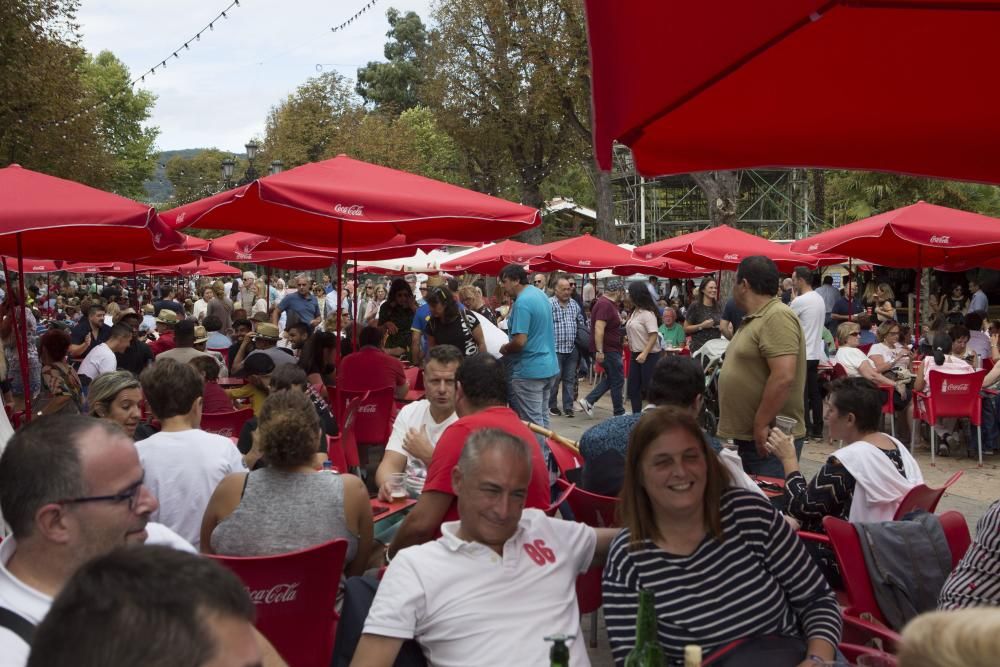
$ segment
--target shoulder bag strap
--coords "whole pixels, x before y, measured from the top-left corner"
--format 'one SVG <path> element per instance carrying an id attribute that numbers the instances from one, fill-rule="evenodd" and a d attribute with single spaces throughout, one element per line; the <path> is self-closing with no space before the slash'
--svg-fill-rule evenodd
<path id="1" fill-rule="evenodd" d="M 0 607 L 0 627 L 6 628 L 10 630 L 30 646 L 32 643 L 35 631 L 35 625 L 20 615 L 6 608 Z"/>

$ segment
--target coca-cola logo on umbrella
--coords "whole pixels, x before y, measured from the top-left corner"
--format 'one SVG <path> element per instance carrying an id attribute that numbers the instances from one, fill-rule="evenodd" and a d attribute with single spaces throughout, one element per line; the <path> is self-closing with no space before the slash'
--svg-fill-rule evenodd
<path id="1" fill-rule="evenodd" d="M 950 235 L 945 235 L 939 236 L 935 235 L 930 237 L 929 242 L 935 244 L 950 244 Z"/>
<path id="2" fill-rule="evenodd" d="M 254 589 L 246 588 L 253 604 L 274 604 L 292 602 L 296 600 L 299 582 L 277 584 L 267 589 Z"/>
<path id="3" fill-rule="evenodd" d="M 339 214 L 348 215 L 358 217 L 364 216 L 363 206 L 356 204 L 348 206 L 340 204 L 335 204 L 334 211 Z"/>

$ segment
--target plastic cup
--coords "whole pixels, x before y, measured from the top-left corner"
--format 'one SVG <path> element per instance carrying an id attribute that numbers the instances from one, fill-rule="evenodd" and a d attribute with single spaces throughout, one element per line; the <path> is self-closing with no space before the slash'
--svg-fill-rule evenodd
<path id="1" fill-rule="evenodd" d="M 406 473 L 394 473 L 390 475 L 388 482 L 390 495 L 390 502 L 401 502 L 407 499 L 408 495 L 405 485 L 406 477 Z"/>
<path id="2" fill-rule="evenodd" d="M 776 417 L 776 424 L 777 428 L 787 435 L 791 436 L 797 423 L 796 419 L 780 415 Z"/>

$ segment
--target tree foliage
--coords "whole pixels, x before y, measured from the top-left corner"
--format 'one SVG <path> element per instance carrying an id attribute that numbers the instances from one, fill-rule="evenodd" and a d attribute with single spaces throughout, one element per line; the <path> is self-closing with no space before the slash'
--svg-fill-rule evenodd
<path id="1" fill-rule="evenodd" d="M 141 182 L 153 172 L 152 147 L 157 130 L 143 130 L 140 124 L 148 118 L 154 98 L 146 92 L 134 93 L 128 83 L 128 70 L 108 52 L 93 59 L 79 46 L 75 14 L 79 0 L 7 0 L 0 4 L 0 164 L 18 163 L 29 168 L 134 197 L 142 196 Z M 108 104 L 95 108 L 100 101 Z"/>
<path id="2" fill-rule="evenodd" d="M 921 201 L 1000 217 L 1000 188 L 989 185 L 875 172 L 851 171 L 828 171 L 826 175 L 825 195 L 828 223 L 832 226 L 861 219 Z"/>
<path id="3" fill-rule="evenodd" d="M 367 104 L 378 110 L 396 115 L 420 104 L 419 89 L 423 81 L 424 61 L 427 52 L 428 34 L 426 28 L 418 15 L 412 11 L 402 15 L 394 7 L 385 12 L 391 29 L 386 34 L 390 41 L 385 44 L 384 53 L 387 62 L 370 62 L 364 67 L 358 69 L 356 91 Z"/>
<path id="4" fill-rule="evenodd" d="M 546 0 L 442 0 L 434 12 L 438 27 L 432 35 L 424 96 L 444 128 L 462 148 L 467 160 L 472 186 L 495 195 L 514 189 L 521 202 L 538 208 L 543 204 L 542 187 L 545 179 L 586 153 L 579 131 L 573 126 L 568 107 L 587 97 L 580 90 L 582 68 L 586 67 L 587 50 L 582 38 L 582 7 L 578 2 Z M 525 234 L 526 240 L 540 241 L 540 229 Z"/>
<path id="5" fill-rule="evenodd" d="M 310 78 L 269 113 L 266 124 L 265 152 L 268 159 L 281 159 L 288 168 L 327 158 L 338 143 L 342 144 L 348 127 L 361 109 L 348 81 L 337 72 L 326 72 L 316 77 Z"/>

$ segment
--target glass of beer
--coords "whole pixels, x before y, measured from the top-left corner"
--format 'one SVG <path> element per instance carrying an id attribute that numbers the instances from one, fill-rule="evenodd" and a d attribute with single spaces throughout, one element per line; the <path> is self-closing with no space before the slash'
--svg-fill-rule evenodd
<path id="1" fill-rule="evenodd" d="M 406 473 L 395 473 L 390 475 L 389 480 L 390 502 L 394 503 L 406 500 L 408 496 L 405 486 Z"/>

